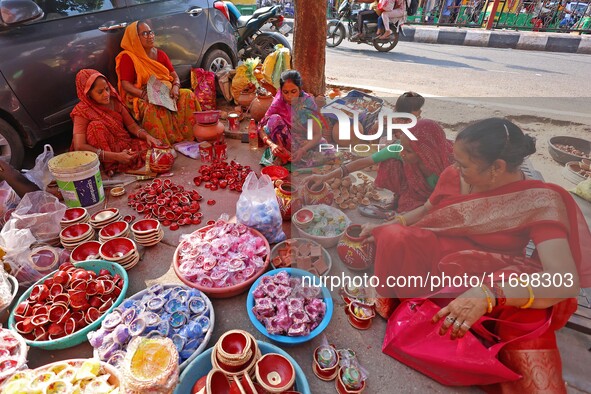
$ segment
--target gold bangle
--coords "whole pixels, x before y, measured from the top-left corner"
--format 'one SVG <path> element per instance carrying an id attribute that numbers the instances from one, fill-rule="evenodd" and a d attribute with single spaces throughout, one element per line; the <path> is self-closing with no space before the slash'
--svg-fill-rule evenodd
<path id="1" fill-rule="evenodd" d="M 493 304 L 491 294 L 489 290 L 487 289 L 485 285 L 482 285 L 481 288 L 486 297 L 487 303 L 487 313 L 491 313 L 493 309 Z"/>
<path id="2" fill-rule="evenodd" d="M 528 283 L 520 279 L 519 282 L 525 287 L 527 287 L 529 295 L 529 299 L 528 300 L 525 304 L 520 307 L 520 309 L 527 309 L 531 307 L 533 305 L 535 298 L 532 286 Z"/>
<path id="3" fill-rule="evenodd" d="M 401 215 L 397 215 L 393 218 L 396 220 L 398 220 L 399 224 L 403 226 L 407 226 L 407 223 L 405 218 Z"/>

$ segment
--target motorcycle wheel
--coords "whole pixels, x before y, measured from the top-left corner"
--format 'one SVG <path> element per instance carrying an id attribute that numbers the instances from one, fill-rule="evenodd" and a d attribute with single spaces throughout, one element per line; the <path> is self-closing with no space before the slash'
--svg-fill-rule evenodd
<path id="1" fill-rule="evenodd" d="M 326 43 L 327 47 L 335 47 L 341 44 L 346 36 L 346 32 L 343 24 L 336 21 L 329 21 L 327 28 L 327 39 Z"/>
<path id="2" fill-rule="evenodd" d="M 259 57 L 261 60 L 261 62 L 265 60 L 267 56 L 275 51 L 275 45 L 282 43 L 274 39 L 273 37 L 264 35 L 260 35 L 256 37 L 251 46 L 252 49 L 250 53 L 249 57 Z"/>
<path id="3" fill-rule="evenodd" d="M 395 32 L 394 34 L 393 32 L 393 38 L 392 38 L 388 41 L 373 41 L 373 44 L 374 48 L 380 52 L 388 52 L 395 48 L 398 43 L 399 39 L 399 33 Z"/>

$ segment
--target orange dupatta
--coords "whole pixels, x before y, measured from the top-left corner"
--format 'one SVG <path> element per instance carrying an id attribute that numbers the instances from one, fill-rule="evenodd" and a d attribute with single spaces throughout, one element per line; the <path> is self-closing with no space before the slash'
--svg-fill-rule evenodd
<path id="1" fill-rule="evenodd" d="M 116 69 L 117 75 L 120 75 L 120 64 L 122 56 L 126 54 L 132 59 L 137 77 L 134 86 L 141 89 L 147 84 L 149 78 L 153 75 L 159 80 L 166 83 L 172 87 L 171 83 L 173 79 L 169 71 L 164 65 L 157 61 L 150 58 L 147 54 L 141 43 L 137 29 L 138 21 L 131 23 L 126 29 L 121 44 L 123 51 L 116 56 Z M 125 102 L 127 94 L 122 87 L 121 79 L 119 79 L 118 86 L 120 94 Z M 139 112 L 137 105 L 138 97 L 133 97 L 134 113 Z"/>

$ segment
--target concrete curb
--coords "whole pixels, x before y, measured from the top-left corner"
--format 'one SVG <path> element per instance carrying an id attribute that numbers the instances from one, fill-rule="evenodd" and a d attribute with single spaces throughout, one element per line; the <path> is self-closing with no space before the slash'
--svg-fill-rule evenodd
<path id="1" fill-rule="evenodd" d="M 573 35 L 565 33 L 495 30 L 488 30 L 473 28 L 442 27 L 415 25 L 404 25 L 405 36 L 400 35 L 400 41 L 411 42 L 418 42 L 436 44 L 459 45 L 485 47 L 504 48 L 568 53 L 591 54 L 591 35 Z M 285 22 L 293 27 L 294 19 L 285 19 Z"/>

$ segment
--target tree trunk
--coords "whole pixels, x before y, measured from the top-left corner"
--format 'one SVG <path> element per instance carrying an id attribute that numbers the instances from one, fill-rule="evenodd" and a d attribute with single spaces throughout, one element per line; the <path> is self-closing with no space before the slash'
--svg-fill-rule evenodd
<path id="1" fill-rule="evenodd" d="M 327 0 L 295 0 L 295 17 L 293 47 L 293 67 L 301 73 L 303 81 L 303 86 L 305 91 L 315 96 L 324 96 L 325 92 L 325 72 L 326 22 Z"/>

